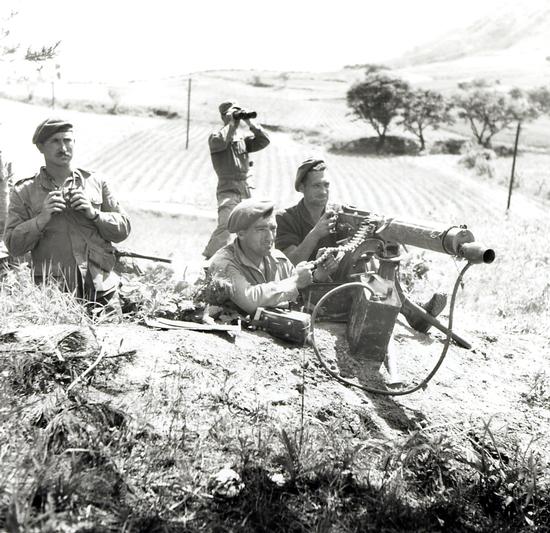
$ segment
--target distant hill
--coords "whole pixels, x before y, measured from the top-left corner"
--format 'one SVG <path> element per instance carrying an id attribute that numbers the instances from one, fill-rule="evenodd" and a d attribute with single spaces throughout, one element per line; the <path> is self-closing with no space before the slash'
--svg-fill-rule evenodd
<path id="1" fill-rule="evenodd" d="M 505 2 L 496 10 L 488 16 L 483 16 L 467 27 L 448 32 L 440 38 L 414 48 L 392 62 L 392 66 L 401 67 L 438 62 L 446 62 L 472 56 L 501 55 L 501 54 L 538 56 L 542 59 L 550 58 L 550 0 L 535 0 L 523 1 L 517 0 L 513 2 Z"/>

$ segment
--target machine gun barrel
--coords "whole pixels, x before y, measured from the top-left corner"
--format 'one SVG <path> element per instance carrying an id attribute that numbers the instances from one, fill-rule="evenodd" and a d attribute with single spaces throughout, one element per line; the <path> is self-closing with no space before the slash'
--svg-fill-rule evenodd
<path id="1" fill-rule="evenodd" d="M 495 251 L 476 242 L 472 232 L 464 226 L 439 227 L 423 225 L 418 223 L 406 222 L 388 218 L 374 234 L 387 242 L 395 242 L 400 244 L 409 245 L 464 258 L 473 263 L 492 263 L 495 258 Z"/>

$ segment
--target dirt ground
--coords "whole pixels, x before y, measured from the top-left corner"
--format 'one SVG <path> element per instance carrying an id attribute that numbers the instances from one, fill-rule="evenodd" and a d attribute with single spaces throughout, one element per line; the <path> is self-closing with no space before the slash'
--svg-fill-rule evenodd
<path id="1" fill-rule="evenodd" d="M 274 339 L 262 332 L 243 331 L 233 338 L 226 334 L 188 331 L 160 331 L 137 325 L 105 326 L 101 332 L 109 342 L 126 350 L 137 349 L 135 360 L 121 367 L 110 400 L 161 434 L 185 426 L 186 433 L 200 439 L 201 435 L 212 430 L 220 400 L 245 425 L 260 416 L 275 420 L 282 426 L 298 424 L 301 414 L 303 390 L 304 422 L 342 430 L 351 438 L 368 433 L 376 439 L 394 440 L 416 429 L 429 428 L 452 434 L 458 440 L 482 432 L 487 425 L 495 436 L 513 440 L 544 455 L 550 444 L 550 420 L 548 378 L 550 338 L 506 333 L 504 324 L 491 324 L 490 329 L 481 329 L 474 316 L 455 327 L 474 347 L 469 351 L 452 344 L 440 369 L 426 388 L 409 395 L 396 397 L 377 396 L 339 383 L 324 371 L 310 347 L 302 348 Z M 388 376 L 383 365 L 377 372 L 377 366 L 350 356 L 342 324 L 320 324 L 315 334 L 322 356 L 333 371 L 357 384 L 397 391 L 418 383 L 427 375 L 439 357 L 444 346 L 444 335 L 438 332 L 425 335 L 413 330 L 399 318 L 395 329 L 393 349 L 403 385 L 388 386 Z"/>

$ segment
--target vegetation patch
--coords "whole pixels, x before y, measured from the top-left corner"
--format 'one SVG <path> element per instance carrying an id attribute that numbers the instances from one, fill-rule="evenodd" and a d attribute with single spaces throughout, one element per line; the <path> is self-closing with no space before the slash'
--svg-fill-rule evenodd
<path id="1" fill-rule="evenodd" d="M 331 143 L 329 148 L 331 152 L 338 153 L 362 155 L 415 155 L 419 153 L 420 147 L 415 140 L 407 137 L 400 136 L 386 135 L 384 145 L 380 144 L 379 138 L 375 137 L 369 137 L 361 138 L 350 141 L 336 141 Z"/>

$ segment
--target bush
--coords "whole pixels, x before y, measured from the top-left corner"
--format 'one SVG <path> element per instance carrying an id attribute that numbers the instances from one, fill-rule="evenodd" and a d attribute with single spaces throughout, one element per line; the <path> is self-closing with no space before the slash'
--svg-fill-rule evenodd
<path id="1" fill-rule="evenodd" d="M 417 155 L 420 151 L 420 146 L 415 140 L 407 137 L 397 136 L 386 136 L 384 145 L 380 146 L 379 137 L 371 137 L 361 138 L 350 141 L 337 141 L 332 143 L 329 147 L 329 151 L 340 153 L 347 153 L 363 155 Z"/>
<path id="2" fill-rule="evenodd" d="M 272 87 L 273 85 L 269 83 L 264 82 L 259 75 L 255 74 L 256 75 L 253 75 L 249 82 L 249 84 L 255 87 Z"/>
<path id="3" fill-rule="evenodd" d="M 175 119 L 180 118 L 180 116 L 178 112 L 168 109 L 161 107 L 153 107 L 149 109 L 151 110 L 150 111 L 153 115 L 162 117 L 168 119 Z"/>
<path id="4" fill-rule="evenodd" d="M 492 179 L 495 175 L 495 161 L 497 156 L 493 150 L 484 148 L 471 148 L 460 158 L 459 163 L 469 169 L 474 169 L 477 175 L 486 175 Z"/>
<path id="5" fill-rule="evenodd" d="M 465 139 L 449 138 L 449 139 L 438 140 L 431 145 L 429 151 L 432 154 L 451 154 L 456 155 L 464 153 L 466 145 L 470 143 Z"/>

